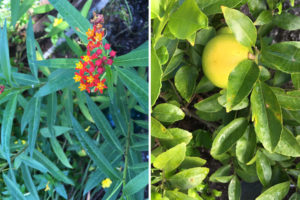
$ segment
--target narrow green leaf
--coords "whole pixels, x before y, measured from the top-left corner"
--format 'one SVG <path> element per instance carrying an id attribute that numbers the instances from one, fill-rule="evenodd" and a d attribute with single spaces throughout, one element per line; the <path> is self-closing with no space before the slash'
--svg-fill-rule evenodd
<path id="1" fill-rule="evenodd" d="M 39 129 L 40 121 L 40 116 L 41 100 L 42 99 L 38 98 L 33 97 L 34 99 L 32 103 L 33 103 L 33 117 L 29 123 L 28 133 L 28 143 L 29 147 L 28 149 L 31 156 L 32 156 L 33 152 L 35 148 L 36 138 L 37 140 L 37 134 Z"/>
<path id="2" fill-rule="evenodd" d="M 148 45 L 148 41 L 146 41 L 146 42 L 137 48 L 133 50 L 129 53 L 121 56 L 116 57 L 114 61 L 114 65 L 116 66 L 131 67 L 147 67 L 148 65 L 148 49 L 149 49 Z"/>
<path id="3" fill-rule="evenodd" d="M 56 119 L 57 105 L 57 97 L 56 92 L 51 93 L 53 94 L 48 95 L 47 100 L 47 125 L 50 132 L 53 136 L 55 135 L 54 131 L 54 127 L 53 127 L 55 123 Z"/>
<path id="4" fill-rule="evenodd" d="M 177 10 L 173 13 L 171 15 L 169 19 L 168 27 L 172 34 L 178 38 L 181 39 L 186 39 L 193 34 L 195 34 L 197 30 L 201 29 L 202 28 L 206 28 L 208 24 L 208 19 L 206 15 L 200 10 L 195 0 L 185 0 L 181 5 L 178 10 Z"/>
<path id="5" fill-rule="evenodd" d="M 132 195 L 144 189 L 148 183 L 148 176 L 149 172 L 148 168 L 133 178 L 127 183 L 123 189 L 123 192 L 127 195 Z"/>
<path id="6" fill-rule="evenodd" d="M 18 158 L 21 162 L 27 166 L 28 166 L 34 169 L 38 170 L 43 173 L 47 173 L 48 171 L 48 169 L 42 164 L 36 160 L 31 157 L 28 156 L 23 153 L 23 154 L 20 155 L 16 158 L 15 163 Z"/>
<path id="7" fill-rule="evenodd" d="M 37 80 L 38 80 L 38 66 L 35 64 L 36 60 L 36 50 L 34 34 L 33 30 L 33 26 L 31 17 L 30 16 L 26 32 L 26 46 L 28 61 L 29 66 L 32 73 Z"/>
<path id="8" fill-rule="evenodd" d="M 84 34 L 81 33 L 85 33 L 91 26 L 88 20 L 82 16 L 80 12 L 75 8 L 74 9 L 73 5 L 66 0 L 49 0 L 49 1 L 55 8 L 60 14 L 68 23 L 73 29 L 76 33 L 81 39 L 85 43 L 87 43 L 87 36 Z M 76 30 L 79 29 L 79 31 Z"/>
<path id="9" fill-rule="evenodd" d="M 255 199 L 257 200 L 267 200 L 282 199 L 287 195 L 290 188 L 290 182 L 288 181 L 286 182 L 280 183 L 275 185 L 271 187 L 265 191 L 260 195 Z"/>
<path id="10" fill-rule="evenodd" d="M 259 150 L 258 149 L 256 156 L 256 168 L 258 177 L 260 181 L 265 187 L 270 183 L 272 176 L 272 169 L 269 161 L 267 157 Z"/>
<path id="11" fill-rule="evenodd" d="M 50 137 L 50 142 L 53 150 L 57 157 L 61 162 L 62 164 L 68 168 L 72 168 L 71 164 L 70 164 L 68 159 L 63 150 L 61 146 L 57 140 L 55 136 L 52 135 L 52 137 Z"/>
<path id="12" fill-rule="evenodd" d="M 119 179 L 120 177 L 119 173 L 113 168 L 109 162 L 96 145 L 94 141 L 90 138 L 77 121 L 72 115 L 71 117 L 72 123 L 74 130 L 74 132 L 80 143 L 91 158 L 100 169 L 109 177 L 115 179 Z"/>
<path id="13" fill-rule="evenodd" d="M 16 184 L 7 176 L 3 173 L 3 178 L 6 185 L 10 194 L 16 199 L 21 200 L 26 200 L 26 199 Z"/>
<path id="14" fill-rule="evenodd" d="M 73 40 L 67 36 L 65 34 L 65 38 L 68 45 L 75 54 L 79 57 L 83 55 L 84 53 L 81 48 L 79 44 L 74 40 Z"/>
<path id="15" fill-rule="evenodd" d="M 36 200 L 40 199 L 39 198 L 39 196 L 36 188 L 33 181 L 29 170 L 27 166 L 23 164 L 22 163 L 21 168 L 22 174 L 25 185 L 28 190 Z"/>
<path id="16" fill-rule="evenodd" d="M 56 165 L 57 164 L 52 163 L 47 157 L 40 152 L 36 150 L 34 150 L 33 157 L 35 159 L 39 162 L 44 165 L 53 176 L 55 178 L 58 180 L 63 182 L 67 184 L 74 185 L 74 184 L 73 180 L 72 180 L 65 175 Z"/>
<path id="17" fill-rule="evenodd" d="M 184 143 L 182 143 L 170 149 L 165 152 L 160 154 L 154 161 L 153 165 L 154 167 L 165 171 L 166 172 L 172 171 L 173 170 L 177 168 L 182 162 L 185 158 L 186 148 L 186 144 Z"/>
<path id="18" fill-rule="evenodd" d="M 3 149 L 3 153 L 4 153 L 7 160 L 10 160 L 10 142 L 12 127 L 17 104 L 17 99 L 18 93 L 14 93 L 16 94 L 13 94 L 8 102 L 4 111 L 1 126 L 1 145 Z"/>
<path id="19" fill-rule="evenodd" d="M 146 81 L 137 74 L 135 70 L 131 69 L 120 68 L 116 68 L 117 71 L 120 78 L 123 83 L 133 95 L 139 103 L 140 105 L 146 113 L 148 110 L 148 85 Z"/>
<path id="20" fill-rule="evenodd" d="M 268 151 L 273 152 L 275 148 L 279 141 L 282 130 L 282 114 L 281 109 L 276 97 L 272 91 L 265 83 L 258 81 L 254 87 L 253 91 L 251 95 L 252 118 L 254 122 L 255 131 L 257 136 L 259 140 Z"/>
<path id="21" fill-rule="evenodd" d="M 53 126 L 55 135 L 57 137 L 71 130 L 72 129 L 68 127 L 58 126 Z M 42 128 L 40 131 L 43 137 L 50 138 L 51 136 L 50 132 L 48 128 Z"/>
<path id="22" fill-rule="evenodd" d="M 11 86 L 11 68 L 9 51 L 9 47 L 7 34 L 6 25 L 6 19 L 4 23 L 2 30 L 0 27 L 0 42 L 1 46 L 0 51 L 0 63 L 1 69 L 3 73 L 6 80 Z"/>
<path id="23" fill-rule="evenodd" d="M 83 7 L 81 11 L 82 16 L 86 18 L 87 16 L 93 1 L 91 0 L 87 0 Z"/>
<path id="24" fill-rule="evenodd" d="M 38 91 L 35 95 L 35 97 L 41 97 L 47 95 L 51 93 L 71 86 L 75 84 L 73 77 L 75 70 L 73 69 L 59 69 L 55 71 L 51 73 L 51 74 L 48 78 L 48 82 L 38 90 Z"/>
<path id="25" fill-rule="evenodd" d="M 224 166 L 223 166 L 219 168 L 209 177 L 209 181 L 214 182 L 221 182 L 225 183 L 230 181 L 232 178 L 233 177 L 229 175 L 230 173 L 231 165 L 229 164 Z M 226 179 L 228 180 L 225 180 Z"/>
<path id="26" fill-rule="evenodd" d="M 254 47 L 256 42 L 257 36 L 257 31 L 251 19 L 241 12 L 237 10 L 223 6 L 221 7 L 227 24 L 235 36 L 236 39 L 243 45 L 249 48 Z"/>
<path id="27" fill-rule="evenodd" d="M 13 72 L 12 75 L 16 82 L 21 85 L 29 86 L 33 86 L 39 83 L 39 82 L 34 76 L 27 74 Z"/>
<path id="28" fill-rule="evenodd" d="M 245 60 L 241 62 L 240 62 L 237 67 L 234 68 L 230 74 L 228 80 L 228 85 L 226 99 L 227 99 L 226 110 L 227 112 L 231 111 L 233 107 L 237 105 L 245 98 L 249 95 L 255 83 L 259 76 L 259 69 L 255 63 L 253 61 L 249 60 Z"/>
<path id="29" fill-rule="evenodd" d="M 182 190 L 185 190 L 193 188 L 201 184 L 204 179 L 205 179 L 209 172 L 209 169 L 204 167 L 195 167 L 197 168 L 192 168 L 180 171 L 180 172 L 170 177 L 168 180 L 174 187 L 179 188 Z"/>
<path id="30" fill-rule="evenodd" d="M 188 102 L 190 101 L 192 96 L 194 93 L 196 85 L 196 80 L 198 76 L 198 72 L 197 69 L 191 66 L 182 66 L 176 73 L 174 81 L 176 88 L 179 92 L 182 97 Z"/>
<path id="31" fill-rule="evenodd" d="M 206 160 L 203 159 L 199 157 L 193 157 L 187 156 L 184 160 L 179 167 L 180 168 L 184 169 L 188 169 L 202 166 L 206 164 Z"/>
<path id="32" fill-rule="evenodd" d="M 105 116 L 102 112 L 97 106 L 91 99 L 88 95 L 86 95 L 88 108 L 89 108 L 91 115 L 93 118 L 98 129 L 100 130 L 107 142 L 111 143 L 110 144 L 121 152 L 123 152 L 123 150 L 119 140 L 118 139 L 115 133 L 111 127 L 111 126 Z"/>
<path id="33" fill-rule="evenodd" d="M 36 6 L 33 10 L 33 13 L 34 15 L 39 14 L 43 14 L 49 12 L 55 8 L 50 4 L 43 4 L 45 5 L 41 5 L 37 7 Z"/>
<path id="34" fill-rule="evenodd" d="M 17 17 L 19 17 L 20 5 L 20 0 L 11 0 L 11 23 L 14 27 L 19 18 Z M 3 44 L 2 42 L 1 44 Z"/>
<path id="35" fill-rule="evenodd" d="M 37 61 L 35 62 L 37 66 L 42 66 L 50 68 L 62 68 L 66 69 L 68 68 L 72 68 L 74 69 L 76 64 L 79 60 L 80 59 L 66 58 L 57 58 L 53 59 L 50 59 Z"/>

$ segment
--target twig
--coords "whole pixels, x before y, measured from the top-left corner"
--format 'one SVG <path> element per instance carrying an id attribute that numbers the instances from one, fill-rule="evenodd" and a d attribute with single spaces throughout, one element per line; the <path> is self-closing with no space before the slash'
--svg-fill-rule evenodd
<path id="1" fill-rule="evenodd" d="M 185 114 L 191 118 L 194 118 L 195 119 L 207 127 L 212 133 L 216 128 L 217 130 L 217 125 L 213 123 L 208 122 L 204 120 L 203 120 L 197 116 L 197 115 L 190 111 L 186 108 L 183 107 L 182 109 L 185 113 Z"/>

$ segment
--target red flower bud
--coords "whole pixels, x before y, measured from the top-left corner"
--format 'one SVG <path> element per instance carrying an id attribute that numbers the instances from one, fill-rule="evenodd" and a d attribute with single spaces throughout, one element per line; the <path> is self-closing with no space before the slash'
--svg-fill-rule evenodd
<path id="1" fill-rule="evenodd" d="M 116 56 L 116 52 L 112 50 L 110 53 L 111 58 L 112 57 Z"/>
<path id="2" fill-rule="evenodd" d="M 105 50 L 109 50 L 110 48 L 110 44 L 106 43 L 104 47 Z"/>
<path id="3" fill-rule="evenodd" d="M 112 65 L 113 61 L 112 59 L 108 59 L 107 62 L 108 65 Z"/>

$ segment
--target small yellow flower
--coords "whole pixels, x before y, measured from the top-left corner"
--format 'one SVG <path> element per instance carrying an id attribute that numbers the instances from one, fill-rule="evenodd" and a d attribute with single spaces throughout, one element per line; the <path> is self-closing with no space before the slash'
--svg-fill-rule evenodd
<path id="1" fill-rule="evenodd" d="M 94 81 L 94 77 L 93 76 L 89 76 L 88 78 L 87 76 L 87 81 L 88 83 L 92 83 Z"/>
<path id="2" fill-rule="evenodd" d="M 107 178 L 103 180 L 101 184 L 102 184 L 102 188 L 109 188 L 112 183 L 111 179 Z"/>
<path id="3" fill-rule="evenodd" d="M 79 63 L 76 63 L 76 69 L 80 70 L 80 68 L 81 70 L 83 66 L 81 62 L 77 62 Z"/>
<path id="4" fill-rule="evenodd" d="M 88 37 L 93 37 L 94 33 L 94 30 L 92 29 L 88 29 L 88 32 L 87 30 L 86 34 Z"/>
<path id="5" fill-rule="evenodd" d="M 14 144 L 18 144 L 18 141 L 15 141 Z"/>
<path id="6" fill-rule="evenodd" d="M 86 89 L 86 85 L 81 83 L 79 87 L 77 87 L 81 90 L 79 91 L 82 91 Z"/>
<path id="7" fill-rule="evenodd" d="M 58 25 L 63 22 L 63 19 L 61 18 L 55 18 L 54 21 L 53 25 L 54 27 Z"/>
<path id="8" fill-rule="evenodd" d="M 95 39 L 98 41 L 102 41 L 102 33 L 96 33 Z"/>
<path id="9" fill-rule="evenodd" d="M 47 184 L 44 190 L 45 192 L 50 190 L 49 183 L 48 181 Z"/>
<path id="10" fill-rule="evenodd" d="M 85 62 L 89 62 L 90 61 L 90 57 L 87 55 L 83 57 L 83 59 Z"/>
<path id="11" fill-rule="evenodd" d="M 89 125 L 85 130 L 86 132 L 89 131 L 90 127 Z"/>
<path id="12" fill-rule="evenodd" d="M 80 76 L 76 74 L 75 75 L 73 78 L 75 81 L 75 82 L 79 82 L 81 80 L 81 76 Z"/>
<path id="13" fill-rule="evenodd" d="M 99 89 L 98 90 L 102 91 L 101 90 L 105 89 L 105 87 L 104 83 L 101 82 L 97 83 L 97 86 L 95 86 Z"/>
<path id="14" fill-rule="evenodd" d="M 26 141 L 25 140 L 21 140 L 21 142 L 24 146 L 26 143 Z"/>

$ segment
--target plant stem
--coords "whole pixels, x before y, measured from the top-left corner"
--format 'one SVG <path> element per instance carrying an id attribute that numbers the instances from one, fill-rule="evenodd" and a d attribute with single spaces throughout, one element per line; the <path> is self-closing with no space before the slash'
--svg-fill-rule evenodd
<path id="1" fill-rule="evenodd" d="M 130 127 L 131 122 L 129 120 L 128 127 L 128 132 L 126 138 L 126 147 L 124 155 L 125 159 L 124 169 L 123 174 L 123 180 L 122 178 L 123 186 L 123 190 L 126 184 L 127 171 L 128 165 L 128 157 L 129 151 L 130 141 L 131 125 Z M 121 198 L 119 199 L 122 199 L 124 195 L 124 193 L 123 191 Z"/>
<path id="2" fill-rule="evenodd" d="M 11 162 L 15 160 L 14 159 L 22 153 L 27 149 L 28 145 L 27 144 L 24 148 L 11 158 Z M 6 164 L 2 167 L 0 169 L 1 173 L 9 164 L 8 163 Z"/>
<path id="3" fill-rule="evenodd" d="M 109 200 L 118 190 L 121 186 L 122 184 L 122 182 L 120 182 L 120 184 L 115 188 L 117 189 L 113 189 L 115 190 L 107 197 L 107 200 Z"/>

